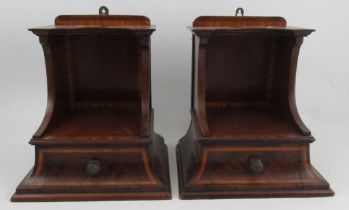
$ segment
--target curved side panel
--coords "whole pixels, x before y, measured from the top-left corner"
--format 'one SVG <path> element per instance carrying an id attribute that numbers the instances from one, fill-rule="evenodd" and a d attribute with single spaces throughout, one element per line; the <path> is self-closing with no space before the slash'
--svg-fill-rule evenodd
<path id="1" fill-rule="evenodd" d="M 290 73 L 289 78 L 290 76 L 288 87 L 288 106 L 289 112 L 291 116 L 291 119 L 294 125 L 296 125 L 298 129 L 302 132 L 303 135 L 307 136 L 311 135 L 311 131 L 307 128 L 301 119 L 297 109 L 295 97 L 295 88 L 296 74 L 297 66 L 299 51 L 303 41 L 303 37 L 296 37 L 295 40 L 294 47 L 292 48 L 290 60 Z"/>
<path id="2" fill-rule="evenodd" d="M 49 125 L 50 122 L 52 118 L 55 106 L 55 93 L 54 76 L 53 53 L 49 37 L 40 37 L 40 42 L 42 46 L 44 53 L 46 69 L 47 81 L 47 90 L 48 96 L 46 112 L 42 122 L 40 126 L 36 132 L 35 131 L 34 137 L 41 137 Z"/>

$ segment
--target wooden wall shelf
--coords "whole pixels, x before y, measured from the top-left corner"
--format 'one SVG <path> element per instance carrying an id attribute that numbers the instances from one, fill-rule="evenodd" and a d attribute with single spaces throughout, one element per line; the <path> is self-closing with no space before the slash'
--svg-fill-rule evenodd
<path id="1" fill-rule="evenodd" d="M 278 17 L 235 17 L 203 16 L 196 19 L 190 28 L 193 34 L 192 99 L 191 111 L 192 115 L 192 122 L 188 132 L 179 142 L 177 146 L 177 153 L 180 195 L 181 199 L 216 198 L 249 197 L 292 197 L 325 196 L 333 195 L 328 183 L 311 165 L 309 155 L 309 145 L 315 140 L 308 128 L 303 123 L 298 113 L 295 101 L 295 79 L 299 49 L 305 36 L 309 35 L 313 30 L 292 27 L 288 27 L 284 18 Z"/>
<path id="2" fill-rule="evenodd" d="M 171 199 L 171 194 L 167 153 L 167 148 L 162 137 L 153 131 L 153 112 L 151 104 L 150 57 L 150 36 L 155 29 L 148 18 L 143 16 L 103 15 L 73 16 L 57 16 L 54 26 L 29 29 L 35 34 L 39 36 L 44 52 L 46 64 L 48 88 L 48 104 L 46 113 L 42 123 L 30 142 L 35 148 L 35 166 L 20 184 L 11 200 L 16 201 L 126 200 L 133 199 Z"/>

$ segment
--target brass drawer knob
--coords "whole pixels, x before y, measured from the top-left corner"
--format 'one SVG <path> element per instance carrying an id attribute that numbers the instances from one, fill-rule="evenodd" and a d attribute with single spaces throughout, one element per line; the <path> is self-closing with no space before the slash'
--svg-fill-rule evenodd
<path id="1" fill-rule="evenodd" d="M 89 160 L 87 163 L 86 170 L 89 175 L 93 176 L 97 174 L 100 170 L 101 169 L 101 165 L 99 160 Z"/>
<path id="2" fill-rule="evenodd" d="M 262 162 L 261 158 L 250 158 L 249 161 L 249 168 L 254 174 L 258 174 L 262 172 L 264 168 L 263 162 Z"/>

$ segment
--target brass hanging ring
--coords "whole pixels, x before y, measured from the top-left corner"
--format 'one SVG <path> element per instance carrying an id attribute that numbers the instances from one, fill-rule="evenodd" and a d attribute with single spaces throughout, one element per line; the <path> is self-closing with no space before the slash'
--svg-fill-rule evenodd
<path id="1" fill-rule="evenodd" d="M 99 9 L 99 15 L 109 15 L 109 9 L 105 6 L 101 6 Z"/>
<path id="2" fill-rule="evenodd" d="M 237 17 L 240 12 L 241 16 L 244 16 L 244 9 L 240 7 L 236 9 L 235 17 L 236 15 Z"/>

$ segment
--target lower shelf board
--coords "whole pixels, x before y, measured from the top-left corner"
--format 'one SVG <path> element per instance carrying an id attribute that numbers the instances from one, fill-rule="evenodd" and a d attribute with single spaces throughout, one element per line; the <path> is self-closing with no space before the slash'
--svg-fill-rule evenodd
<path id="1" fill-rule="evenodd" d="M 117 140 L 123 138 L 134 139 L 140 135 L 140 118 L 139 120 L 140 112 L 136 109 L 113 109 L 109 108 L 97 109 L 89 109 L 78 109 L 72 110 L 64 115 L 59 123 L 57 123 L 49 129 L 41 139 L 46 140 L 59 139 L 63 141 L 67 141 L 76 139 L 91 140 L 98 139 Z"/>
<path id="2" fill-rule="evenodd" d="M 218 137 L 246 139 L 255 138 L 256 136 L 268 138 L 283 137 L 287 137 L 292 138 L 301 137 L 301 133 L 298 132 L 295 128 L 276 112 L 272 112 L 267 110 L 254 108 L 237 108 L 233 109 L 207 109 L 207 118 L 210 129 L 210 137 Z"/>

